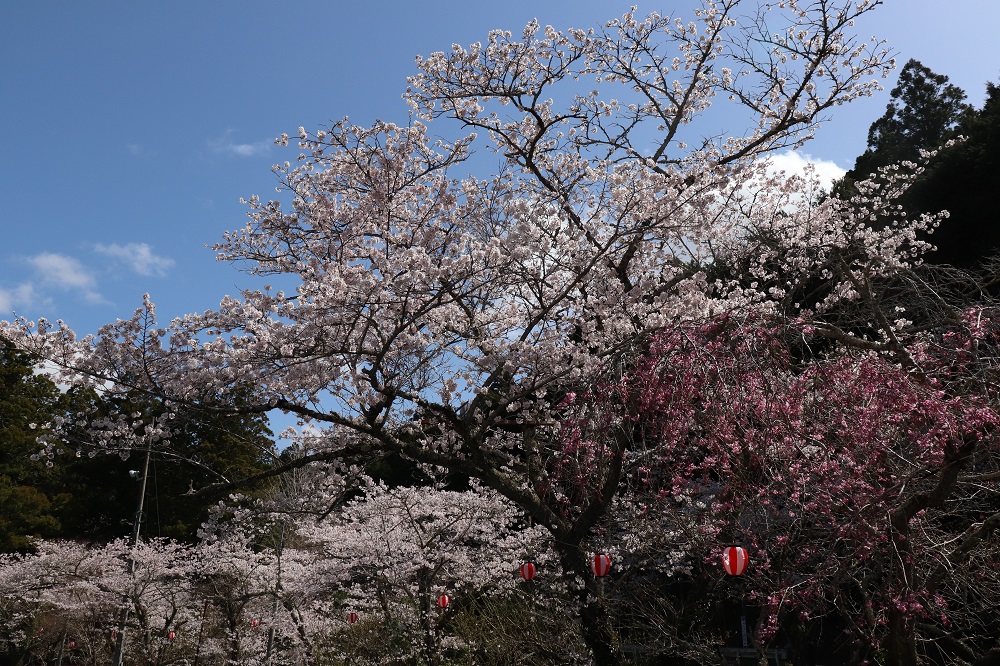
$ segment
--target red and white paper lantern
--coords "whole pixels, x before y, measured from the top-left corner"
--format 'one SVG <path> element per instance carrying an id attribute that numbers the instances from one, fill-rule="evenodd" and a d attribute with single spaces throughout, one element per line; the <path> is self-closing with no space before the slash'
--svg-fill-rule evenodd
<path id="1" fill-rule="evenodd" d="M 443 609 L 448 607 L 450 599 L 448 595 L 441 595 L 438 599 L 438 605 Z"/>
<path id="2" fill-rule="evenodd" d="M 169 631 L 168 638 L 170 640 L 174 640 L 176 636 L 176 633 L 172 631 L 170 633 Z"/>
<path id="3" fill-rule="evenodd" d="M 353 624 L 357 622 L 359 618 L 358 614 L 355 612 L 350 612 L 347 617 L 349 624 Z"/>
<path id="4" fill-rule="evenodd" d="M 593 574 L 598 577 L 604 577 L 609 573 L 611 565 L 611 561 L 609 556 L 605 554 L 597 554 L 591 559 L 590 567 Z"/>
<path id="5" fill-rule="evenodd" d="M 742 575 L 746 570 L 748 563 L 748 556 L 745 548 L 737 546 L 732 546 L 724 549 L 722 557 L 723 566 L 727 574 L 732 575 Z"/>
<path id="6" fill-rule="evenodd" d="M 525 581 L 529 581 L 535 578 L 537 572 L 536 565 L 530 562 L 528 562 L 521 565 L 520 569 L 520 573 L 522 577 Z"/>

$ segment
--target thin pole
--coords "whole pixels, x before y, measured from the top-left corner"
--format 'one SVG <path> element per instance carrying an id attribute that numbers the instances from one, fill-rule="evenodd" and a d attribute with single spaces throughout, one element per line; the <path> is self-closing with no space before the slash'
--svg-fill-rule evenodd
<path id="1" fill-rule="evenodd" d="M 198 639 L 194 661 L 194 666 L 198 666 L 203 635 L 207 610 L 209 603 L 208 599 L 206 599 L 204 605 L 200 626 Z"/>
<path id="2" fill-rule="evenodd" d="M 275 598 L 272 612 L 272 616 L 268 634 L 265 659 L 265 664 L 270 665 L 272 649 L 275 633 L 275 618 L 277 613 L 281 583 L 281 559 L 285 529 L 285 521 L 282 520 L 278 547 L 277 552 L 277 569 L 275 591 Z"/>
<path id="3" fill-rule="evenodd" d="M 743 648 L 748 647 L 748 639 L 747 622 L 746 607 L 745 602 L 742 604 L 741 625 L 741 630 L 742 644 Z"/>
<path id="4" fill-rule="evenodd" d="M 139 541 L 148 473 L 151 453 L 151 449 L 147 448 L 141 480 L 141 489 L 138 502 L 138 506 L 134 521 L 131 543 L 132 548 L 136 547 Z M 125 638 L 125 631 L 129 616 L 129 598 L 126 593 L 123 597 L 123 603 L 120 615 L 118 631 L 114 654 L 114 666 L 122 666 L 123 661 Z M 129 581 L 133 580 L 137 566 L 136 558 L 132 556 L 129 562 Z"/>
<path id="5" fill-rule="evenodd" d="M 64 628 L 61 641 L 59 654 L 58 659 L 58 666 L 62 666 L 65 652 L 65 648 L 67 635 L 67 629 L 65 626 Z"/>

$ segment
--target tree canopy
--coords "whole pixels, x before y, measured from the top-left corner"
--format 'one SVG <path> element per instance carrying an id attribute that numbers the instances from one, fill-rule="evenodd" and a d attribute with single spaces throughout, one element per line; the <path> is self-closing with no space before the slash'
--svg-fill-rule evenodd
<path id="1" fill-rule="evenodd" d="M 850 201 L 820 197 L 811 178 L 773 174 L 766 158 L 775 150 L 802 145 L 835 106 L 873 93 L 894 63 L 881 42 L 862 42 L 851 31 L 879 2 L 705 2 L 692 20 L 632 13 L 591 30 L 554 30 L 531 23 L 518 35 L 496 30 L 484 41 L 419 58 L 405 95 L 412 119 L 406 124 L 352 125 L 347 118 L 277 142 L 298 144 L 299 157 L 275 168 L 284 197 L 248 200 L 248 222 L 217 245 L 219 256 L 247 269 L 252 279 L 292 286 L 288 292 L 263 284 L 222 299 L 219 308 L 159 324 L 149 297 L 132 317 L 80 339 L 63 323 L 6 321 L 0 330 L 14 344 L 61 369 L 61 381 L 99 390 L 116 408 L 51 424 L 41 440 L 49 453 L 80 429 L 96 450 L 165 451 L 192 433 L 209 440 L 237 421 L 250 430 L 248 451 L 231 473 L 191 486 L 200 495 L 246 489 L 283 474 L 281 492 L 217 505 L 204 547 L 200 594 L 207 594 L 231 660 L 243 656 L 248 609 L 271 603 L 294 654 L 314 664 L 324 637 L 362 631 L 342 627 L 347 601 L 360 604 L 355 583 L 368 581 L 370 627 L 407 643 L 415 664 L 497 654 L 476 643 L 493 614 L 526 606 L 517 592 L 481 571 L 493 548 L 509 558 L 536 548 L 555 572 L 537 611 L 580 663 L 623 664 L 629 639 L 676 621 L 695 627 L 683 603 L 664 603 L 667 589 L 699 589 L 695 606 L 702 612 L 736 602 L 717 561 L 721 545 L 743 542 L 754 557 L 752 640 L 759 651 L 820 632 L 834 621 L 856 661 L 882 653 L 888 665 L 914 664 L 930 642 L 946 635 L 949 654 L 988 653 L 988 594 L 975 598 L 977 581 L 995 590 L 986 553 L 1000 519 L 996 490 L 995 309 L 966 273 L 942 273 L 922 266 L 927 232 L 944 216 L 908 215 L 899 203 L 921 168 L 887 169 L 855 184 Z M 260 417 L 273 409 L 296 415 L 300 423 L 276 465 L 260 470 Z M 932 108 L 929 91 L 943 89 L 945 109 L 958 108 L 962 97 L 916 63 L 895 98 Z M 317 556 L 334 534 L 372 534 L 377 544 L 353 574 L 335 571 L 342 555 Z M 402 459 L 428 481 L 424 489 L 388 488 L 371 482 L 367 469 Z M 897 132 L 914 143 L 946 136 L 959 120 L 931 112 L 927 125 Z M 749 123 L 735 131 L 720 132 L 706 112 L 713 105 L 733 105 Z M 886 151 L 910 107 L 893 107 L 872 137 Z M 704 659 L 693 640 L 658 646 L 659 655 Z M 464 175 L 476 150 L 497 162 L 488 175 Z M 182 612 L 160 603 L 156 621 L 163 632 Z M 591 568 L 597 554 L 616 563 L 607 581 Z M 446 573 L 475 570 L 478 582 L 461 586 Z M 452 611 L 435 601 L 444 590 L 463 596 Z M 332 598 L 322 604 L 309 584 L 328 585 Z M 700 626 L 715 641 L 730 628 Z M 929 547 L 933 562 L 917 563 L 918 548 Z"/>

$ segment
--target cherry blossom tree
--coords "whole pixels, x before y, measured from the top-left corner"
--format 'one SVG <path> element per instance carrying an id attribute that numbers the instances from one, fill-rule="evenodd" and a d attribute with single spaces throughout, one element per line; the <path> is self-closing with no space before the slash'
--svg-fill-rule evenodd
<path id="1" fill-rule="evenodd" d="M 934 220 L 902 221 L 873 231 L 864 221 L 891 206 L 891 188 L 863 190 L 854 206 L 815 202 L 808 181 L 767 173 L 767 153 L 803 144 L 833 107 L 872 93 L 893 62 L 881 43 L 858 41 L 851 27 L 881 3 L 876 0 L 704 1 L 690 22 L 654 13 L 643 20 L 630 13 L 598 29 L 560 31 L 531 22 L 520 36 L 496 30 L 483 42 L 422 58 L 406 92 L 411 122 L 354 127 L 346 119 L 311 133 L 298 129 L 299 159 L 275 169 L 289 203 L 250 198 L 249 222 L 218 245 L 219 257 L 293 286 L 289 293 L 266 285 L 223 299 L 218 310 L 182 317 L 161 328 L 148 298 L 135 316 L 80 339 L 63 323 L 15 321 L 0 328 L 3 337 L 64 369 L 62 378 L 113 393 L 143 391 L 164 404 L 154 420 L 140 414 L 93 424 L 91 438 L 99 447 L 156 446 L 169 440 L 175 408 L 181 405 L 225 412 L 237 409 L 229 396 L 253 388 L 240 410 L 253 414 L 278 409 L 294 414 L 315 429 L 296 449 L 302 454 L 242 484 L 321 461 L 362 465 L 389 454 L 465 476 L 498 493 L 551 535 L 587 644 L 600 665 L 622 662 L 620 643 L 588 564 L 596 532 L 629 478 L 643 465 L 643 445 L 619 410 L 581 397 L 642 352 L 648 336 L 667 325 L 735 309 L 779 309 L 795 284 L 821 278 L 829 283 L 822 307 L 857 298 L 866 281 L 904 269 L 920 247 L 913 234 Z M 734 110 L 748 125 L 727 133 L 711 126 L 713 105 Z M 498 162 L 492 176 L 463 175 L 476 151 Z M 722 265 L 743 267 L 738 277 L 718 271 Z"/>
<path id="2" fill-rule="evenodd" d="M 276 625 L 283 646 L 271 649 L 272 663 L 284 663 L 280 659 L 309 664 L 308 645 L 297 639 L 296 624 L 284 608 L 275 614 L 277 556 L 273 550 L 257 547 L 238 537 L 248 533 L 234 524 L 227 539 L 208 538 L 196 547 L 160 539 L 144 541 L 132 548 L 122 539 L 101 547 L 70 542 L 38 542 L 36 553 L 0 559 L 0 594 L 5 652 L 37 657 L 52 653 L 72 641 L 75 658 L 110 663 L 119 636 L 121 604 L 127 604 L 130 612 L 122 647 L 126 660 L 164 664 L 192 662 L 246 664 L 265 663 L 274 635 L 268 631 Z"/>
<path id="3" fill-rule="evenodd" d="M 14 617 L 4 618 L 6 641 L 23 645 L 39 634 L 61 635 L 61 651 L 71 641 L 76 657 L 110 662 L 118 625 L 119 611 L 125 603 L 131 612 L 126 645 L 130 658 L 172 663 L 170 633 L 182 631 L 191 621 L 191 582 L 194 572 L 188 546 L 161 540 L 143 542 L 131 549 L 125 540 L 118 540 L 101 547 L 61 541 L 38 543 L 36 553 L 7 559 L 0 564 L 1 595 L 14 612 Z M 130 559 L 136 563 L 134 568 L 129 566 Z M 28 644 L 29 652 L 38 649 Z"/>
<path id="4" fill-rule="evenodd" d="M 273 550 L 257 547 L 247 532 L 234 525 L 226 538 L 205 538 L 198 545 L 193 559 L 197 567 L 191 575 L 201 617 L 197 624 L 198 650 L 202 658 L 216 657 L 228 664 L 263 663 L 267 647 L 267 627 L 261 625 L 261 620 L 275 621 L 272 611 L 277 577 L 277 556 Z M 282 626 L 287 634 L 291 635 L 285 622 Z M 192 626 L 188 631 L 189 637 L 196 631 Z"/>
<path id="5" fill-rule="evenodd" d="M 398 645 L 408 654 L 421 654 L 421 663 L 442 664 L 442 652 L 450 647 L 461 649 L 449 627 L 455 616 L 485 597 L 512 594 L 521 562 L 532 561 L 549 570 L 550 587 L 559 589 L 559 577 L 553 575 L 557 569 L 544 529 L 527 527 L 519 510 L 494 492 L 484 489 L 460 492 L 421 488 L 388 488 L 382 485 L 369 485 L 362 495 L 325 520 L 306 519 L 296 522 L 295 533 L 305 542 L 296 550 L 296 564 L 301 567 L 292 580 L 286 563 L 285 603 L 305 613 L 325 615 L 342 628 L 349 612 L 355 612 L 367 627 L 377 627 L 386 646 Z M 441 609 L 437 600 L 442 594 L 450 597 L 449 607 Z"/>
<path id="6" fill-rule="evenodd" d="M 127 603 L 130 611 L 123 648 L 127 658 L 161 663 L 314 664 L 340 659 L 353 663 L 444 663 L 445 655 L 467 654 L 479 648 L 460 636 L 451 624 L 466 615 L 482 617 L 491 603 L 528 601 L 517 571 L 521 562 L 534 561 L 547 581 L 530 597 L 534 614 L 562 614 L 563 593 L 546 530 L 524 526 L 520 512 L 493 492 L 398 488 L 370 484 L 362 495 L 317 522 L 316 513 L 273 514 L 273 503 L 220 504 L 215 524 L 207 525 L 202 543 L 193 547 L 157 538 L 130 549 L 123 539 L 100 548 L 71 542 L 38 542 L 36 553 L 0 560 L 0 594 L 5 652 L 41 657 L 72 643 L 75 657 L 107 662 L 118 639 L 120 605 Z M 284 522 L 278 550 L 267 545 L 268 534 L 278 519 Z M 574 635 L 577 657 L 586 653 L 580 636 Z M 437 597 L 450 594 L 450 606 L 440 609 Z M 347 620 L 351 612 L 358 614 L 357 626 Z M 318 495 L 313 505 L 327 501 Z"/>

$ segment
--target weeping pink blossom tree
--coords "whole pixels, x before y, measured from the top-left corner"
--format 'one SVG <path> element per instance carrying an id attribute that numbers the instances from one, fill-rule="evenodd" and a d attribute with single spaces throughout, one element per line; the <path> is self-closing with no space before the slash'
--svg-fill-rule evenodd
<path id="1" fill-rule="evenodd" d="M 998 367 L 996 311 L 977 307 L 961 313 L 951 324 L 905 338 L 913 369 L 869 350 L 829 344 L 814 326 L 732 315 L 669 329 L 656 337 L 647 356 L 635 364 L 620 388 L 643 438 L 656 440 L 658 457 L 645 460 L 644 469 L 658 495 L 648 510 L 679 515 L 714 537 L 704 559 L 721 576 L 721 544 L 738 543 L 748 549 L 752 564 L 738 587 L 761 609 L 756 638 L 765 646 L 780 626 L 792 634 L 794 649 L 803 650 L 810 626 L 832 615 L 854 641 L 853 664 L 882 649 L 888 665 L 916 664 L 919 655 L 946 654 L 984 664 L 1000 653 L 989 641 L 1000 580 L 991 553 L 1000 521 L 1000 496 L 995 487 L 1000 459 L 999 419 L 992 393 Z"/>
<path id="2" fill-rule="evenodd" d="M 218 245 L 219 256 L 289 289 L 263 285 L 223 299 L 218 309 L 157 325 L 150 300 L 134 316 L 81 339 L 62 323 L 16 321 L 2 326 L 3 337 L 64 369 L 63 381 L 97 385 L 108 393 L 145 392 L 166 406 L 154 422 L 140 415 L 92 424 L 92 443 L 116 449 L 138 438 L 148 447 L 170 439 L 172 405 L 226 411 L 235 403 L 226 396 L 251 389 L 249 411 L 284 410 L 313 428 L 297 449 L 302 454 L 269 474 L 322 461 L 350 466 L 391 454 L 479 481 L 550 533 L 595 663 L 620 664 L 622 649 L 588 564 L 594 532 L 641 461 L 633 428 L 618 412 L 578 398 L 641 354 L 648 335 L 668 325 L 732 310 L 795 309 L 796 286 L 820 278 L 828 285 L 820 309 L 861 297 L 865 282 L 902 271 L 922 248 L 914 234 L 935 221 L 900 219 L 873 229 L 866 221 L 892 213 L 892 187 L 863 188 L 853 205 L 818 201 L 813 183 L 769 172 L 765 157 L 776 150 L 801 146 L 833 107 L 873 93 L 893 62 L 881 43 L 857 40 L 852 27 L 880 4 L 877 0 L 760 1 L 705 0 L 689 20 L 655 14 L 640 19 L 630 13 L 597 29 L 559 31 L 530 22 L 521 35 L 492 31 L 486 41 L 421 58 L 405 96 L 411 115 L 407 125 L 352 126 L 346 119 L 314 132 L 298 131 L 299 158 L 276 169 L 285 202 L 250 198 L 249 222 Z M 712 126 L 718 108 L 747 121 L 742 128 Z M 474 166 L 494 159 L 496 167 L 488 176 L 469 175 Z M 563 429 L 566 420 L 590 424 L 579 437 Z M 740 266 L 738 276 L 719 268 Z"/>

